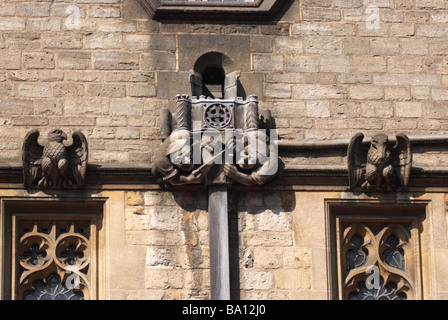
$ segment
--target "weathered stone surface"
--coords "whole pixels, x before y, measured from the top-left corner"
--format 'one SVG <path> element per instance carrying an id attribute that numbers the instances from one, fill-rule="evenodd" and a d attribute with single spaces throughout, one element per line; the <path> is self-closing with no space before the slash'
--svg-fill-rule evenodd
<path id="1" fill-rule="evenodd" d="M 446 134 L 448 123 L 447 4 L 438 0 L 313 0 L 293 1 L 272 23 L 268 21 L 245 23 L 206 21 L 162 22 L 150 19 L 136 0 L 78 0 L 74 1 L 3 1 L 0 8 L 0 164 L 21 163 L 21 138 L 36 125 L 46 130 L 59 126 L 86 131 L 91 149 L 92 170 L 138 166 L 147 169 L 151 162 L 152 152 L 160 143 L 160 109 L 169 108 L 173 111 L 175 95 L 191 93 L 188 78 L 200 56 L 212 52 L 220 52 L 225 59 L 222 65 L 225 72 L 240 71 L 241 93 L 258 95 L 261 110 L 269 109 L 282 140 L 314 140 L 346 139 L 356 132 L 403 131 L 410 135 Z M 98 279 L 108 285 L 106 297 L 171 299 L 209 299 L 209 229 L 206 190 L 161 191 L 157 184 L 134 185 L 130 180 L 125 187 L 94 181 L 103 188 L 75 197 L 106 199 L 102 241 L 109 253 L 105 271 Z M 238 190 L 231 202 L 230 220 L 232 268 L 241 270 L 231 287 L 238 288 L 238 298 L 270 299 L 329 298 L 327 239 L 331 239 L 325 202 L 345 197 L 336 186 L 292 186 L 293 191 L 277 191 L 284 187 L 278 184 L 275 190 Z M 416 193 L 411 196 L 431 205 L 423 233 L 424 245 L 444 259 L 446 244 L 445 194 L 431 188 L 431 193 Z M 287 166 L 309 166 L 317 163 L 319 168 L 345 166 L 344 156 L 319 157 L 310 151 L 305 157 L 293 154 L 287 161 Z M 430 290 L 424 287 L 425 296 L 446 297 L 446 273 L 442 267 L 422 265 L 423 278 L 439 284 Z M 415 161 L 420 168 L 448 166 L 447 154 L 435 148 L 429 152 L 416 154 Z M 0 190 L 3 199 L 51 197 L 43 193 L 28 194 L 9 183 Z M 366 23 L 368 5 L 376 5 L 380 10 L 379 28 L 369 28 Z M 79 9 L 79 27 L 66 23 L 72 14 L 70 5 Z"/>

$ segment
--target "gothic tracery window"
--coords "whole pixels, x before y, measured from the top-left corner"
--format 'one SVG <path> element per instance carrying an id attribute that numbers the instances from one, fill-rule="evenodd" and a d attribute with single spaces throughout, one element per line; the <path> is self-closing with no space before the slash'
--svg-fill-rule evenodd
<path id="1" fill-rule="evenodd" d="M 3 259 L 0 295 L 1 299 L 24 300 L 92 300 L 104 297 L 103 274 L 104 252 L 101 248 L 104 243 L 103 215 L 104 201 L 80 201 L 26 200 L 19 198 L 3 201 L 3 229 L 0 238 Z"/>
<path id="2" fill-rule="evenodd" d="M 419 234 L 416 219 L 411 217 L 386 219 L 342 217 L 337 219 L 338 236 L 337 234 L 339 262 L 338 266 L 339 294 L 340 299 L 357 300 L 410 300 L 420 298 L 420 253 Z"/>
<path id="3" fill-rule="evenodd" d="M 17 274 L 15 278 L 17 299 L 34 300 L 81 300 L 90 298 L 91 282 L 91 258 L 92 254 L 91 239 L 95 239 L 95 229 L 91 224 L 91 220 L 77 219 L 71 220 L 51 218 L 47 219 L 20 216 L 16 218 L 15 231 L 15 245 L 13 249 L 15 255 L 14 263 Z"/>

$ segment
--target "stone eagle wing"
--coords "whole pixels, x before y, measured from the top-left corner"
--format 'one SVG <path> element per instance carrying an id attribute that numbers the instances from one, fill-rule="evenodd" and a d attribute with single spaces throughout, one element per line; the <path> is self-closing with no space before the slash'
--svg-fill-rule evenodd
<path id="1" fill-rule="evenodd" d="M 25 187 L 29 187 L 36 178 L 38 172 L 41 165 L 41 161 L 44 147 L 39 144 L 38 139 L 39 135 L 40 135 L 39 131 L 36 129 L 27 133 L 24 140 L 22 148 L 22 160 L 23 182 Z"/>
<path id="2" fill-rule="evenodd" d="M 82 185 L 84 181 L 87 168 L 88 160 L 88 145 L 87 140 L 84 134 L 79 131 L 77 131 L 72 134 L 73 141 L 72 145 L 67 147 L 67 155 L 69 167 L 69 174 L 71 174 L 73 179 L 78 186 Z"/>
<path id="3" fill-rule="evenodd" d="M 348 168 L 349 186 L 351 190 L 358 185 L 359 181 L 363 178 L 365 165 L 367 161 L 367 153 L 362 144 L 364 137 L 364 133 L 356 133 L 351 139 L 348 146 L 347 156 Z"/>
<path id="4" fill-rule="evenodd" d="M 400 133 L 396 137 L 397 142 L 396 143 L 392 150 L 392 162 L 396 170 L 400 184 L 403 190 L 406 190 L 409 180 L 411 172 L 412 164 L 412 152 L 410 139 L 404 134 Z"/>

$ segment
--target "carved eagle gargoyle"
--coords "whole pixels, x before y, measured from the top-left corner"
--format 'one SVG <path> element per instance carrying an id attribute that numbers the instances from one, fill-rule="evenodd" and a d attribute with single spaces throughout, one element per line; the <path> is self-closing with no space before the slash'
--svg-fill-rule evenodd
<path id="1" fill-rule="evenodd" d="M 54 129 L 48 133 L 47 142 L 42 146 L 38 141 L 40 132 L 36 129 L 29 132 L 25 137 L 22 150 L 22 158 L 24 185 L 27 188 L 31 187 L 37 176 L 40 168 L 42 176 L 38 183 L 38 188 L 54 188 L 81 187 L 84 181 L 87 167 L 88 157 L 88 146 L 86 138 L 82 132 L 77 131 L 72 134 L 73 144 L 66 146 L 63 142 L 67 140 L 67 136 L 61 129 Z"/>
<path id="2" fill-rule="evenodd" d="M 349 143 L 347 155 L 348 165 L 349 186 L 351 190 L 361 184 L 361 189 L 369 191 L 390 191 L 394 189 L 406 190 L 410 176 L 412 164 L 412 156 L 411 143 L 409 139 L 406 135 L 401 133 L 396 136 L 396 143 L 391 143 L 386 135 L 382 133 L 372 136 L 369 149 L 363 146 L 364 133 L 357 133 L 352 138 Z M 398 179 L 398 185 L 395 184 Z"/>

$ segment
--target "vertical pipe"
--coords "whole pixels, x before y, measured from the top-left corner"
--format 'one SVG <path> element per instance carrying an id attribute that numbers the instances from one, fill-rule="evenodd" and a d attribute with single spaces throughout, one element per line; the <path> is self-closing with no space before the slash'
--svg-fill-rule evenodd
<path id="1" fill-rule="evenodd" d="M 211 300 L 230 300 L 230 283 L 229 250 L 228 221 L 228 217 L 227 186 L 223 185 L 210 185 L 208 190 L 209 200 L 209 223 L 210 245 L 210 274 L 211 296 Z"/>

